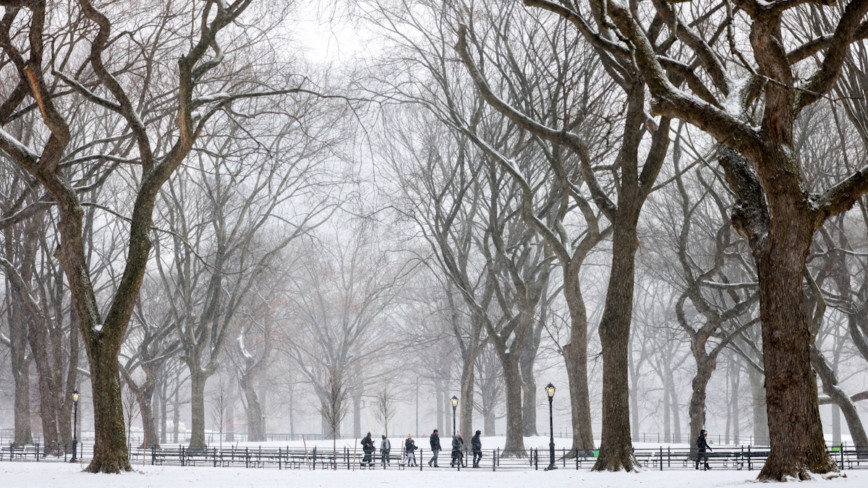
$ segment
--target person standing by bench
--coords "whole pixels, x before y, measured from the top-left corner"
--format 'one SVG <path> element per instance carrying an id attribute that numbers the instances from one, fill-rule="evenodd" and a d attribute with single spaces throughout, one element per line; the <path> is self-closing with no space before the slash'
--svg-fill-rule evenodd
<path id="1" fill-rule="evenodd" d="M 390 465 L 390 461 L 389 457 L 391 448 L 390 440 L 384 435 L 382 435 L 381 445 L 380 449 L 382 460 L 383 465 Z"/>
<path id="2" fill-rule="evenodd" d="M 435 429 L 429 439 L 430 446 L 432 453 L 432 457 L 429 461 L 429 467 L 438 467 L 438 455 L 442 448 L 441 447 L 439 436 L 438 429 Z"/>
<path id="3" fill-rule="evenodd" d="M 473 468 L 479 468 L 479 463 L 482 458 L 482 449 L 480 436 L 482 431 L 477 430 L 475 434 L 471 440 L 471 444 L 473 456 Z"/>
<path id="4" fill-rule="evenodd" d="M 699 469 L 700 461 L 704 459 L 704 468 L 707 470 L 711 469 L 708 464 L 708 457 L 705 450 L 711 451 L 712 450 L 709 446 L 706 439 L 707 435 L 707 431 L 701 430 L 700 436 L 697 440 L 697 446 L 698 450 L 696 460 L 696 465 L 695 469 Z"/>
<path id="5" fill-rule="evenodd" d="M 371 433 L 369 431 L 366 436 L 362 439 L 361 443 L 363 448 L 364 456 L 360 466 L 368 465 L 368 467 L 373 467 L 372 454 L 376 451 L 371 437 Z"/>
<path id="6" fill-rule="evenodd" d="M 405 449 L 405 457 L 404 464 L 407 466 L 411 466 L 411 461 L 413 466 L 417 466 L 415 458 L 415 451 L 417 448 L 411 434 L 410 433 L 404 443 Z"/>

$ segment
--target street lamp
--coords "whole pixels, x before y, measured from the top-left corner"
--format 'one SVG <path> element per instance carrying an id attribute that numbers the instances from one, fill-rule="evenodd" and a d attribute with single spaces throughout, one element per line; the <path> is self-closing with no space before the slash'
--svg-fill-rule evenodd
<path id="1" fill-rule="evenodd" d="M 77 461 L 77 421 L 77 407 L 80 395 L 77 389 L 75 389 L 72 394 L 72 398 L 74 402 L 74 410 L 73 433 L 72 456 L 70 462 L 73 463 Z"/>
<path id="2" fill-rule="evenodd" d="M 459 400 L 456 396 L 453 396 L 450 400 L 452 406 L 453 412 L 453 436 L 457 435 L 456 434 L 456 410 Z"/>
<path id="3" fill-rule="evenodd" d="M 555 448 L 553 432 L 553 410 L 552 405 L 553 399 L 556 389 L 553 384 L 549 383 L 545 388 L 546 393 L 549 401 L 550 411 L 550 464 L 546 470 L 553 470 L 558 468 L 555 465 Z"/>

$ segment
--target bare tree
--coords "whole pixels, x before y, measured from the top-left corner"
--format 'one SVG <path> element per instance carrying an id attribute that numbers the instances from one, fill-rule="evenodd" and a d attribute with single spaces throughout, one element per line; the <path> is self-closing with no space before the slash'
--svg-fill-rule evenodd
<path id="1" fill-rule="evenodd" d="M 376 394 L 373 404 L 376 418 L 383 423 L 386 437 L 388 437 L 389 433 L 388 427 L 391 420 L 393 419 L 397 412 L 396 405 L 395 406 L 396 400 L 389 388 L 388 385 L 384 385 Z"/>

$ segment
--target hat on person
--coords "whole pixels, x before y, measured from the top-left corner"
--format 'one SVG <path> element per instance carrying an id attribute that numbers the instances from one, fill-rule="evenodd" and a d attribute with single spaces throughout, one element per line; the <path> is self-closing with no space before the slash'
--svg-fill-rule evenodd
<path id="1" fill-rule="evenodd" d="M 386 436 L 384 435 L 382 435 L 382 439 L 386 439 Z"/>

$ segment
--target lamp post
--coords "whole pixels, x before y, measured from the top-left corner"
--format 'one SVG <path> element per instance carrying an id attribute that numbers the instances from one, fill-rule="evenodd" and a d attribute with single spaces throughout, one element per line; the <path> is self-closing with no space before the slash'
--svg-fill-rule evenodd
<path id="1" fill-rule="evenodd" d="M 452 406 L 453 412 L 453 430 L 452 432 L 454 437 L 456 434 L 456 410 L 459 400 L 456 396 L 453 396 L 450 400 Z"/>
<path id="2" fill-rule="evenodd" d="M 552 406 L 553 398 L 556 389 L 553 384 L 549 383 L 545 388 L 549 403 L 550 411 L 550 464 L 546 470 L 552 470 L 557 469 L 555 462 L 555 448 L 553 432 L 553 410 Z"/>
<path id="3" fill-rule="evenodd" d="M 79 392 L 75 389 L 72 394 L 72 398 L 74 402 L 74 410 L 73 431 L 72 456 L 70 462 L 73 463 L 77 461 L 77 407 L 80 396 Z"/>

